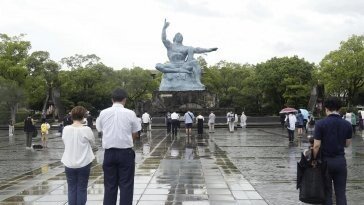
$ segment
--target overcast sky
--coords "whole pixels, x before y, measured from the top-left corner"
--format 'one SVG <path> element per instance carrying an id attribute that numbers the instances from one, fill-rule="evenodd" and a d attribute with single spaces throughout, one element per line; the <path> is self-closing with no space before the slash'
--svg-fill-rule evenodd
<path id="1" fill-rule="evenodd" d="M 176 32 L 181 32 L 184 37 L 184 45 L 198 47 L 219 47 L 218 51 L 203 56 L 210 66 L 221 60 L 225 60 L 238 63 L 247 63 L 254 64 L 263 62 L 273 57 L 290 56 L 296 55 L 309 61 L 317 63 L 329 52 L 338 48 L 340 41 L 347 40 L 352 34 L 363 35 L 364 21 L 364 0 L 217 0 L 102 0 L 1 0 L 0 15 L 0 33 L 5 33 L 10 35 L 27 34 L 26 39 L 32 42 L 32 51 L 43 50 L 50 52 L 52 59 L 58 61 L 62 58 L 77 54 L 95 54 L 100 57 L 105 64 L 116 69 L 124 67 L 139 66 L 153 70 L 156 63 L 162 63 L 167 61 L 166 50 L 161 41 L 161 32 L 165 17 L 171 23 L 167 31 L 167 38 L 172 39 Z"/>

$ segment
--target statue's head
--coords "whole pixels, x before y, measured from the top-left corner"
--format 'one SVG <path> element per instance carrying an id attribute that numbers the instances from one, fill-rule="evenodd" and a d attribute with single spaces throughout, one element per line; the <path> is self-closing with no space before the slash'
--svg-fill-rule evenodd
<path id="1" fill-rule="evenodd" d="M 183 39 L 183 37 L 181 33 L 176 33 L 173 39 L 173 42 L 176 43 L 182 43 Z"/>

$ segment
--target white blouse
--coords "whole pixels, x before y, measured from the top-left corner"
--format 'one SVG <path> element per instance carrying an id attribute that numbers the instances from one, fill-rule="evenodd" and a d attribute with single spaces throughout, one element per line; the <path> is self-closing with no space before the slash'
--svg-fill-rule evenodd
<path id="1" fill-rule="evenodd" d="M 91 144 L 95 143 L 94 135 L 90 127 L 84 126 L 77 126 L 69 125 L 64 128 L 62 134 L 62 139 L 64 143 L 65 149 L 61 161 L 66 167 L 71 168 L 79 168 L 83 167 L 87 165 L 93 161 L 95 157 L 92 150 Z"/>

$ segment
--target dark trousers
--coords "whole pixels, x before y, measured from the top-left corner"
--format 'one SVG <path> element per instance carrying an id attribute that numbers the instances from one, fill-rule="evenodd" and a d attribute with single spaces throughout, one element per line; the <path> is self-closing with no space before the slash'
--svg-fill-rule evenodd
<path id="1" fill-rule="evenodd" d="M 167 133 L 169 134 L 171 131 L 172 126 L 172 122 L 171 121 L 167 121 L 166 125 L 167 127 Z"/>
<path id="2" fill-rule="evenodd" d="M 65 167 L 65 171 L 67 179 L 68 189 L 68 204 L 71 205 L 82 205 L 86 204 L 87 198 L 87 188 L 90 171 L 91 163 L 81 168 L 71 168 Z"/>
<path id="3" fill-rule="evenodd" d="M 142 126 L 143 132 L 147 132 L 149 128 L 149 123 L 142 123 Z"/>
<path id="4" fill-rule="evenodd" d="M 347 173 L 347 169 L 346 160 L 344 156 L 336 156 L 338 157 L 330 158 L 324 158 L 323 160 L 327 162 L 329 174 L 331 180 L 334 186 L 335 193 L 336 199 L 336 204 L 339 205 L 345 205 L 347 204 L 346 197 L 346 189 Z M 330 186 L 330 188 L 329 193 L 326 199 L 325 205 L 331 205 L 333 204 L 332 197 L 332 186 Z"/>
<path id="5" fill-rule="evenodd" d="M 31 147 L 32 141 L 33 132 L 26 132 L 26 147 Z"/>
<path id="6" fill-rule="evenodd" d="M 288 130 L 288 134 L 289 140 L 291 143 L 294 139 L 294 130 L 286 129 Z"/>
<path id="7" fill-rule="evenodd" d="M 177 133 L 177 131 L 179 120 L 172 120 L 172 134 L 176 135 Z"/>
<path id="8" fill-rule="evenodd" d="M 113 148 L 105 150 L 103 166 L 104 176 L 104 198 L 103 205 L 115 205 L 117 201 L 117 197 L 118 187 L 120 190 L 120 205 L 132 205 L 133 201 L 134 178 L 135 168 L 135 152 L 131 148 L 127 149 L 120 149 Z"/>

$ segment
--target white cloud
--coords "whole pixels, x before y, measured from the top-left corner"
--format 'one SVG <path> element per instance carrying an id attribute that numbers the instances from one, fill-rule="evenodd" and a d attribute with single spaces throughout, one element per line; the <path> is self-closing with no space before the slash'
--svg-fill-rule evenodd
<path id="1" fill-rule="evenodd" d="M 265 0 L 232 0 L 218 1 L 196 0 L 110 0 L 106 1 L 86 0 L 3 0 L 0 9 L 0 32 L 15 35 L 26 32 L 27 38 L 32 42 L 33 50 L 45 50 L 50 52 L 52 58 L 56 60 L 76 54 L 89 54 L 93 53 L 99 56 L 105 64 L 116 68 L 129 67 L 135 64 L 152 70 L 156 63 L 167 61 L 166 51 L 160 39 L 164 18 L 168 19 L 171 24 L 167 31 L 169 39 L 177 32 L 181 32 L 184 36 L 184 44 L 193 46 L 206 47 L 219 47 L 218 51 L 204 56 L 209 64 L 224 60 L 242 63 L 259 63 L 275 56 L 298 55 L 312 62 L 318 62 L 330 51 L 339 47 L 339 42 L 346 39 L 353 34 L 363 34 L 364 21 L 362 8 L 364 3 L 354 0 L 338 0 L 334 4 L 327 0 L 321 1 L 310 0 L 304 1 L 277 0 L 273 1 Z"/>

